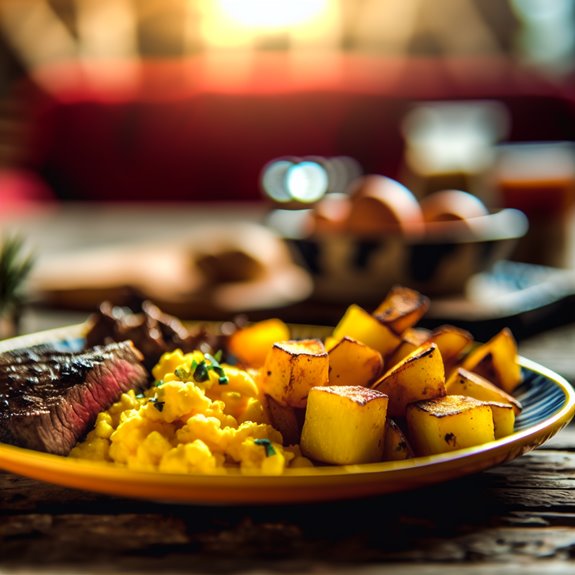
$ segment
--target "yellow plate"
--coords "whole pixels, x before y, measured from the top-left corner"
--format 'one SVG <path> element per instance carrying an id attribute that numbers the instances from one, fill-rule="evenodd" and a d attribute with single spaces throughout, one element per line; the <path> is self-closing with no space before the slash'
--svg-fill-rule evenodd
<path id="1" fill-rule="evenodd" d="M 199 504 L 256 504 L 322 501 L 369 496 L 409 490 L 478 472 L 513 459 L 541 445 L 570 422 L 575 413 L 575 394 L 570 384 L 558 374 L 527 359 L 520 358 L 525 380 L 515 394 L 525 408 L 517 419 L 515 432 L 510 436 L 479 446 L 444 454 L 402 461 L 346 466 L 334 466 L 290 470 L 281 476 L 243 475 L 239 473 L 228 473 L 224 475 L 184 475 L 134 471 L 110 464 L 76 460 L 0 444 L 0 468 L 21 475 L 64 486 L 120 496 Z M 82 339 L 82 325 L 35 334 L 0 342 L 0 352 L 40 343 L 57 342 L 65 348 L 78 346 Z"/>

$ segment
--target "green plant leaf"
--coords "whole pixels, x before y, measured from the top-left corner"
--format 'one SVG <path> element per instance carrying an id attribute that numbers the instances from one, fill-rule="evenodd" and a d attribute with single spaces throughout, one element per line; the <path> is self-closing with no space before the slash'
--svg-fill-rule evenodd
<path id="1" fill-rule="evenodd" d="M 5 238 L 0 248 L 0 313 L 4 313 L 8 310 L 16 308 L 24 304 L 25 297 L 25 284 L 33 268 L 36 259 L 31 254 L 26 252 L 23 239 L 19 236 L 15 235 L 10 237 Z"/>

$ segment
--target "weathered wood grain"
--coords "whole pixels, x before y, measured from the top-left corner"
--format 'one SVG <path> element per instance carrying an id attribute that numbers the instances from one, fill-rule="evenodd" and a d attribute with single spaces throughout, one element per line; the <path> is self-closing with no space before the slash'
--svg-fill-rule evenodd
<path id="1" fill-rule="evenodd" d="M 477 573 L 520 573 L 510 566 L 536 566 L 550 573 L 568 573 L 575 550 L 575 445 L 573 428 L 569 427 L 553 442 L 508 463 L 482 473 L 416 491 L 355 501 L 285 506 L 180 506 L 117 498 L 63 488 L 0 472 L 0 574 L 39 567 L 84 572 L 160 571 L 166 573 L 192 572 L 196 573 L 251 572 L 317 572 L 335 570 L 369 573 L 376 566 L 397 573 L 409 573 L 408 565 L 422 573 L 450 573 L 455 566 L 462 575 Z"/>

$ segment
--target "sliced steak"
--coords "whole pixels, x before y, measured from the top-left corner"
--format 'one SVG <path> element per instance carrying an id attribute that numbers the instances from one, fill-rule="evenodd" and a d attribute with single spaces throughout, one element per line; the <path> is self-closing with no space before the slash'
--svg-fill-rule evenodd
<path id="1" fill-rule="evenodd" d="M 93 424 L 99 412 L 108 408 L 128 389 L 145 387 L 149 380 L 149 373 L 143 364 L 143 356 L 130 340 L 90 348 L 81 352 L 65 352 L 52 350 L 44 346 L 0 353 L 0 442 L 60 455 L 67 455 L 71 449 Z"/>
<path id="2" fill-rule="evenodd" d="M 238 327 L 243 318 L 224 323 L 219 331 L 210 330 L 204 325 L 187 326 L 176 317 L 164 312 L 149 300 L 143 300 L 140 311 L 118 306 L 108 301 L 103 302 L 98 309 L 89 319 L 86 340 L 88 346 L 100 345 L 114 341 L 131 340 L 144 355 L 146 367 L 150 369 L 155 365 L 163 353 L 179 348 L 186 353 L 196 349 L 213 354 L 218 351 L 225 352 L 230 333 Z"/>

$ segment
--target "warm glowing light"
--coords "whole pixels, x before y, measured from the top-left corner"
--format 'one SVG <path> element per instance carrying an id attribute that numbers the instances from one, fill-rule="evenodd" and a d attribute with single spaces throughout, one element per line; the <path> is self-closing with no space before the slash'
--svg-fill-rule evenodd
<path id="1" fill-rule="evenodd" d="M 321 14 L 325 11 L 328 0 L 218 0 L 221 11 L 238 24 L 251 29 L 263 28 L 267 29 L 274 28 L 283 28 L 305 23 Z"/>
<path id="2" fill-rule="evenodd" d="M 319 163 L 308 161 L 304 161 L 294 165 L 288 170 L 286 177 L 286 187 L 291 197 L 297 201 L 305 203 L 312 203 L 319 200 L 326 193 L 329 183 L 328 177 L 324 168 Z"/>
<path id="3" fill-rule="evenodd" d="M 285 175 L 292 166 L 294 162 L 287 160 L 274 160 L 264 167 L 262 177 L 262 185 L 266 194 L 275 201 L 282 203 L 290 201 L 291 198 L 285 186 Z"/>
<path id="4" fill-rule="evenodd" d="M 308 49 L 314 47 L 332 48 L 339 45 L 341 29 L 340 3 L 333 0 L 204 0 L 201 4 L 200 35 L 207 50 L 230 49 L 247 52 L 256 49 L 259 41 L 276 42 L 282 45 L 289 46 L 292 54 L 299 49 Z"/>
<path id="5" fill-rule="evenodd" d="M 261 181 L 264 192 L 274 201 L 280 203 L 288 203 L 292 201 L 308 204 L 316 202 L 326 194 L 330 185 L 329 174 L 321 163 L 309 160 L 283 159 L 278 159 L 272 161 L 265 166 L 262 172 Z"/>

